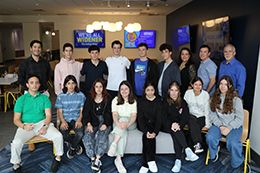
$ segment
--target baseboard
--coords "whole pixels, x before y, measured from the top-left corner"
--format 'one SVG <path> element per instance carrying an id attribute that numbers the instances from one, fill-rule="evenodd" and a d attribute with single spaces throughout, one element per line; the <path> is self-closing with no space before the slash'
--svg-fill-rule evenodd
<path id="1" fill-rule="evenodd" d="M 251 158 L 255 163 L 256 165 L 260 165 L 260 155 L 256 153 L 252 148 L 251 150 Z"/>

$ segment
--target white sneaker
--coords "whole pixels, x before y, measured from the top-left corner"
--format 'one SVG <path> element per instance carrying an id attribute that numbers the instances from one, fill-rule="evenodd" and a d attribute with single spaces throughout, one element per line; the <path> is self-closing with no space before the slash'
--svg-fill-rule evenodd
<path id="1" fill-rule="evenodd" d="M 110 146 L 109 151 L 108 149 L 107 155 L 111 157 L 115 156 L 117 145 L 117 144 L 113 142 Z"/>
<path id="2" fill-rule="evenodd" d="M 149 169 L 146 167 L 142 166 L 139 171 L 139 173 L 148 173 Z"/>
<path id="3" fill-rule="evenodd" d="M 158 172 L 158 169 L 155 161 L 150 161 L 147 163 L 150 171 L 154 173 Z"/>
<path id="4" fill-rule="evenodd" d="M 127 173 L 127 172 L 121 160 L 116 159 L 115 158 L 114 163 L 119 173 Z"/>
<path id="5" fill-rule="evenodd" d="M 204 150 L 199 142 L 195 145 L 194 146 L 194 150 L 195 154 L 197 154 L 203 152 Z"/>
<path id="6" fill-rule="evenodd" d="M 172 167 L 171 171 L 176 173 L 179 172 L 180 172 L 181 166 L 181 160 L 180 159 L 176 159 L 175 162 L 174 166 Z"/>
<path id="7" fill-rule="evenodd" d="M 185 150 L 186 157 L 185 160 L 190 161 L 195 161 L 199 159 L 199 157 L 195 154 L 193 152 L 188 146 Z"/>

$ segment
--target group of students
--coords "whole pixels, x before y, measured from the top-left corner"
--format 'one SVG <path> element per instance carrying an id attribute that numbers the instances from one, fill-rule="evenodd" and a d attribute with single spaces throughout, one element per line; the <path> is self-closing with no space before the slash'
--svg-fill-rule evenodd
<path id="1" fill-rule="evenodd" d="M 172 168 L 172 172 L 179 172 L 181 168 L 181 160 L 184 152 L 186 156 L 185 160 L 195 161 L 199 158 L 197 154 L 203 152 L 201 130 L 204 126 L 209 128 L 206 139 L 210 152 L 210 158 L 214 161 L 218 160 L 219 142 L 222 135 L 227 136 L 227 147 L 231 154 L 231 167 L 236 168 L 243 163 L 241 138 L 243 118 L 243 106 L 237 92 L 231 76 L 224 75 L 220 78 L 211 99 L 207 91 L 204 91 L 204 82 L 202 78 L 196 76 L 195 68 L 188 68 L 185 75 L 190 78 L 189 85 L 184 92 L 181 82 L 185 83 L 180 70 L 185 69 L 186 64 L 178 66 L 171 58 L 172 52 L 171 46 L 163 43 L 160 48 L 164 60 L 157 65 L 147 57 L 148 46 L 142 42 L 138 47 L 140 58 L 136 59 L 131 63 L 126 57 L 120 55 L 122 45 L 118 40 L 112 43 L 113 56 L 107 58 L 104 62 L 98 59 L 100 50 L 97 46 L 90 46 L 89 51 L 91 59 L 81 64 L 72 59 L 73 46 L 67 42 L 63 47 L 64 56 L 55 69 L 55 91 L 58 96 L 55 105 L 60 123 L 59 127 L 60 133 L 51 122 L 51 104 L 46 94 L 47 90 L 44 86 L 43 78 L 37 73 L 43 73 L 36 69 L 30 76 L 28 69 L 33 69 L 30 63 L 34 65 L 44 60 L 35 61 L 34 55 L 40 55 L 42 44 L 36 41 L 31 43 L 32 56 L 20 65 L 23 67 L 29 64 L 29 68 L 19 72 L 23 74 L 18 80 L 25 80 L 21 84 L 27 86 L 28 92 L 17 100 L 14 110 L 14 122 L 18 129 L 11 145 L 11 161 L 15 172 L 21 171 L 21 160 L 20 156 L 23 144 L 32 137 L 39 134 L 53 141 L 56 152 L 51 168 L 52 173 L 57 171 L 63 154 L 63 139 L 67 143 L 69 148 L 66 154 L 69 159 L 82 153 L 81 140 L 83 142 L 87 156 L 91 159 L 91 169 L 96 172 L 100 172 L 102 163 L 99 159 L 107 152 L 108 156 L 116 157 L 114 163 L 119 173 L 127 172 L 123 164 L 122 159 L 126 145 L 128 131 L 137 128 L 143 132 L 143 163 L 139 173 L 154 172 L 159 172 L 155 160 L 156 137 L 160 131 L 168 133 L 172 136 L 176 157 L 175 163 Z M 183 130 L 185 125 L 189 127 L 194 148 L 189 148 Z M 86 85 L 83 94 L 79 89 L 79 73 L 86 75 Z M 111 132 L 113 137 L 111 145 L 109 143 L 108 136 Z M 72 128 L 75 133 L 71 139 L 70 132 Z M 195 75 L 191 78 L 189 77 L 195 70 Z M 130 69 L 128 77 L 126 69 Z M 208 75 L 211 81 L 212 76 Z M 103 79 L 107 79 L 107 84 Z"/>

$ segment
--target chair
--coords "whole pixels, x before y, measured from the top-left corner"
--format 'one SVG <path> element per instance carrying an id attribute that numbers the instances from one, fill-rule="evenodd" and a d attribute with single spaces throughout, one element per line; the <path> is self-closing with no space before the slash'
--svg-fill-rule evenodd
<path id="1" fill-rule="evenodd" d="M 9 103 L 10 98 L 9 98 L 10 96 L 13 100 L 13 105 L 14 105 L 17 99 L 21 94 L 22 96 L 21 90 L 21 86 L 19 85 L 18 87 L 14 88 L 7 89 L 4 93 L 4 112 L 6 112 L 8 107 L 9 109 L 10 107 L 10 101 Z"/>
<path id="2" fill-rule="evenodd" d="M 245 150 L 244 167 L 244 173 L 246 173 L 247 169 L 247 164 L 251 162 L 250 145 L 250 139 L 248 137 L 249 121 L 249 112 L 246 110 L 244 110 L 244 116 L 243 129 L 241 137 L 241 141 L 243 145 L 244 147 L 245 145 Z M 207 152 L 205 164 L 208 165 L 209 157 L 210 155 L 209 150 L 209 148 Z M 222 137 L 221 142 L 226 142 L 226 138 L 224 137 Z"/>

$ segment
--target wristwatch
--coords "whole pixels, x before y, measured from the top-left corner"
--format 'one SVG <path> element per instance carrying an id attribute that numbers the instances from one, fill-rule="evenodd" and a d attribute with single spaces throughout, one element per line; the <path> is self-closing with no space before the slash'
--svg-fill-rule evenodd
<path id="1" fill-rule="evenodd" d="M 44 123 L 43 127 L 48 128 L 49 125 L 45 124 Z"/>

